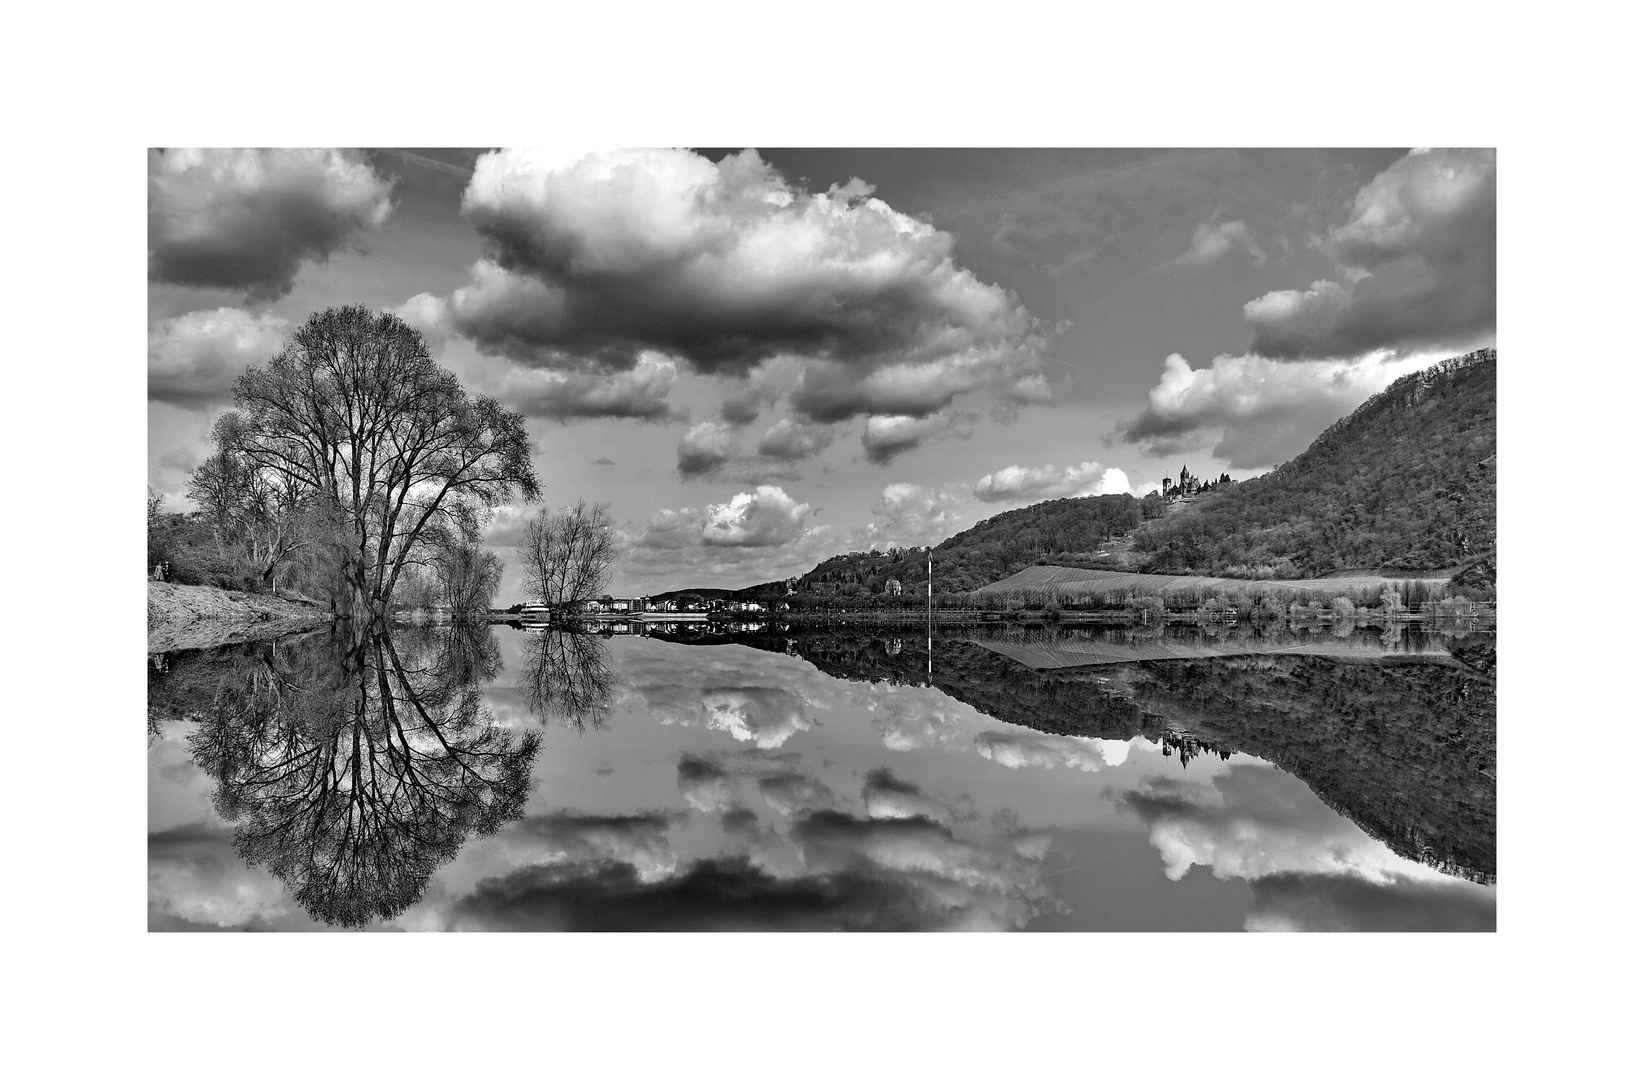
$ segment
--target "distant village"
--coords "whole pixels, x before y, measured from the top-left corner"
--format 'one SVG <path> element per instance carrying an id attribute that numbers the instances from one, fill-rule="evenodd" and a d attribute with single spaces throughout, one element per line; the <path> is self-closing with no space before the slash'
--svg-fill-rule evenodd
<path id="1" fill-rule="evenodd" d="M 585 614 L 629 615 L 640 614 L 760 614 L 787 610 L 788 606 L 785 602 L 768 603 L 759 601 L 722 598 L 703 598 L 687 594 L 679 597 L 639 597 L 625 598 L 606 596 L 581 602 L 580 609 Z"/>
<path id="2" fill-rule="evenodd" d="M 709 597 L 686 592 L 633 597 L 604 596 L 579 602 L 575 609 L 585 617 L 646 617 L 650 619 L 688 621 L 712 617 L 769 616 L 787 613 L 790 609 L 789 601 L 777 599 L 735 599 L 728 597 Z M 1162 497 L 1166 500 L 1189 499 L 1234 482 L 1226 471 L 1214 479 L 1204 480 L 1192 474 L 1184 463 L 1178 477 L 1163 477 Z M 541 605 L 516 605 L 507 612 L 528 617 L 547 615 L 551 609 Z M 885 597 L 901 597 L 905 590 L 902 581 L 890 577 L 878 590 Z M 788 579 L 787 595 L 794 594 L 799 579 Z"/>
<path id="3" fill-rule="evenodd" d="M 695 597 L 688 594 L 683 597 L 624 597 L 604 596 L 567 606 L 521 603 L 490 611 L 493 618 L 536 620 L 558 619 L 572 611 L 585 618 L 638 619 L 649 621 L 693 622 L 742 616 L 764 617 L 789 611 L 788 602 Z M 419 609 L 423 615 L 441 621 L 450 618 L 451 610 L 448 604 L 436 603 Z M 407 616 L 414 616 L 415 611 L 406 611 Z"/>

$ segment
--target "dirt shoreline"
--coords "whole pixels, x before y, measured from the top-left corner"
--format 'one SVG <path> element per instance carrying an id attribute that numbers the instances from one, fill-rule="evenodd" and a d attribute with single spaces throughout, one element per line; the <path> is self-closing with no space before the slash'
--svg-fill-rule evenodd
<path id="1" fill-rule="evenodd" d="M 271 638 L 325 625 L 333 621 L 329 609 L 266 595 L 154 581 L 148 581 L 148 652 L 152 654 L 190 648 L 205 648 Z"/>

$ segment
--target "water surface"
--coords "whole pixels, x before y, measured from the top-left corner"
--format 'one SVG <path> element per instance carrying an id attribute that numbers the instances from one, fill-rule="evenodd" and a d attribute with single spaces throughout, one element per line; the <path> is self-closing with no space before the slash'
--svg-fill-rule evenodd
<path id="1" fill-rule="evenodd" d="M 653 930 L 715 929 L 1320 930 L 1493 930 L 1495 922 L 1494 636 L 1356 632 L 954 630 L 809 633 L 766 628 L 576 635 L 497 627 L 404 630 L 359 643 L 321 632 L 295 640 L 151 658 L 149 728 L 150 927 L 154 929 Z"/>

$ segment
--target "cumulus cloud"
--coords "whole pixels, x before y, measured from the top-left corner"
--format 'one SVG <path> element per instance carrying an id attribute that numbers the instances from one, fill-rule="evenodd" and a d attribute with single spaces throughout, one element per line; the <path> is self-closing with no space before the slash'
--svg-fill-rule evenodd
<path id="1" fill-rule="evenodd" d="M 444 299 L 429 293 L 419 293 L 392 310 L 392 313 L 423 334 L 431 351 L 436 351 L 448 341 L 452 333 L 448 313 L 448 306 Z"/>
<path id="2" fill-rule="evenodd" d="M 865 778 L 862 798 L 867 816 L 871 819 L 925 818 L 935 821 L 949 821 L 958 816 L 955 807 L 945 800 L 933 797 L 923 792 L 917 785 L 898 777 L 888 768 L 881 767 L 869 771 Z"/>
<path id="3" fill-rule="evenodd" d="M 684 754 L 677 763 L 677 781 L 679 789 L 687 805 L 696 810 L 707 813 L 719 813 L 740 808 L 742 804 L 740 794 L 743 782 L 747 780 L 756 781 L 790 776 L 796 773 L 797 756 L 792 754 L 750 751 L 712 755 Z"/>
<path id="4" fill-rule="evenodd" d="M 754 493 L 740 492 L 727 503 L 708 506 L 702 535 L 703 543 L 711 546 L 734 547 L 764 547 L 784 544 L 796 538 L 804 532 L 803 521 L 811 512 L 811 505 L 794 501 L 780 486 L 759 486 Z"/>
<path id="5" fill-rule="evenodd" d="M 529 522 L 541 511 L 542 507 L 517 504 L 506 504 L 493 509 L 484 525 L 482 537 L 485 544 L 498 549 L 512 549 L 524 541 Z"/>
<path id="6" fill-rule="evenodd" d="M 551 301 L 532 322 L 529 339 L 512 333 L 506 347 L 518 360 L 539 360 L 543 352 L 607 357 L 620 367 L 648 348 L 683 357 L 698 371 L 744 371 L 782 352 L 865 365 L 924 360 L 980 349 L 1018 348 L 1034 326 L 1031 316 L 1004 290 L 984 284 L 952 262 L 952 237 L 873 198 L 872 187 L 858 180 L 816 195 L 790 184 L 751 149 L 717 163 L 687 150 L 620 150 L 571 155 L 539 150 L 505 150 L 480 156 L 463 201 L 463 215 L 491 244 L 490 266 L 503 278 L 536 281 Z M 457 319 L 482 344 L 498 344 L 481 303 L 502 278 L 482 279 L 456 299 Z"/>
<path id="7" fill-rule="evenodd" d="M 553 337 L 551 329 L 563 315 L 564 296 L 535 278 L 509 274 L 494 262 L 484 261 L 473 266 L 469 283 L 455 291 L 448 306 L 453 329 L 474 341 L 481 351 L 537 366 L 579 370 L 587 365 L 584 357 L 539 344 L 544 339 Z M 637 360 L 640 350 L 635 350 L 625 363 L 604 362 L 608 369 L 621 370 Z"/>
<path id="8" fill-rule="evenodd" d="M 1346 283 L 1320 279 L 1309 288 L 1274 291 L 1245 304 L 1245 317 L 1255 332 L 1252 353 L 1285 359 L 1355 356 L 1379 349 L 1458 348 L 1494 335 L 1496 279 L 1496 155 L 1494 150 L 1417 150 L 1396 162 L 1357 192 L 1351 219 L 1324 238 L 1321 245 L 1342 269 Z"/>
<path id="9" fill-rule="evenodd" d="M 758 873 L 746 875 L 745 900 L 768 894 L 782 895 L 803 884 L 829 892 L 860 893 L 877 899 L 877 910 L 863 910 L 868 923 L 879 928 L 968 929 L 1018 929 L 1040 911 L 1057 907 L 1042 881 L 1043 864 L 1051 846 L 1048 833 L 1020 831 L 997 819 L 977 837 L 960 838 L 949 826 L 956 808 L 881 769 L 868 773 L 862 793 L 867 816 L 851 812 L 835 792 L 796 768 L 793 755 L 759 755 L 752 752 L 709 759 L 687 754 L 680 762 L 680 788 L 689 806 L 718 815 L 728 847 L 718 858 Z M 757 814 L 739 802 L 742 786 L 750 781 L 778 817 L 775 828 L 762 828 Z M 735 917 L 740 905 L 723 904 L 708 917 Z"/>
<path id="10" fill-rule="evenodd" d="M 900 455 L 917 447 L 928 438 L 948 431 L 954 424 L 954 419 L 946 414 L 921 417 L 905 415 L 869 416 L 861 438 L 868 462 L 882 466 L 887 465 Z"/>
<path id="11" fill-rule="evenodd" d="M 731 426 L 724 422 L 705 421 L 694 426 L 682 437 L 677 449 L 677 468 L 682 477 L 692 477 L 714 472 L 735 457 L 737 452 L 736 438 Z"/>
<path id="12" fill-rule="evenodd" d="M 758 453 L 765 457 L 789 461 L 801 460 L 816 456 L 832 442 L 835 433 L 828 427 L 806 424 L 790 418 L 784 418 L 765 431 L 758 442 Z"/>
<path id="13" fill-rule="evenodd" d="M 962 714 L 951 698 L 933 689 L 925 693 L 926 688 L 897 687 L 895 693 L 876 703 L 872 711 L 870 723 L 888 749 L 902 752 L 958 742 L 961 737 L 960 723 Z"/>
<path id="14" fill-rule="evenodd" d="M 804 714 L 803 701 L 785 690 L 760 687 L 717 687 L 704 694 L 700 702 L 709 727 L 727 732 L 740 741 L 750 741 L 762 749 L 775 749 L 799 732 L 809 730 L 811 725 Z"/>
<path id="15" fill-rule="evenodd" d="M 789 182 L 751 150 L 714 162 L 689 150 L 621 150 L 575 155 L 536 150 L 506 150 L 480 156 L 463 201 L 463 215 L 488 242 L 488 253 L 450 300 L 451 323 L 485 352 L 553 370 L 628 370 L 647 350 L 678 358 L 693 372 L 751 379 L 723 402 L 721 420 L 735 427 L 753 422 L 764 405 L 786 395 L 797 419 L 822 424 L 870 414 L 922 419 L 947 409 L 959 395 L 988 391 L 1019 402 L 1049 400 L 1040 367 L 1047 331 L 1010 292 L 981 281 L 952 260 L 952 236 L 890 207 L 859 179 L 817 194 Z M 783 368 L 782 385 L 759 383 L 766 367 Z"/>
<path id="16" fill-rule="evenodd" d="M 905 482 L 897 482 L 886 485 L 871 512 L 894 521 L 909 517 L 927 518 L 932 517 L 943 517 L 951 513 L 957 499 L 952 492 Z"/>
<path id="17" fill-rule="evenodd" d="M 790 817 L 797 813 L 820 809 L 842 809 L 845 803 L 826 785 L 803 773 L 791 772 L 761 779 L 757 786 L 761 795 L 769 806 L 784 817 Z"/>
<path id="18" fill-rule="evenodd" d="M 758 685 L 727 686 L 710 684 L 688 689 L 675 685 L 652 685 L 635 689 L 655 718 L 662 724 L 700 727 L 725 732 L 740 742 L 750 742 L 764 751 L 777 749 L 796 734 L 812 727 L 805 714 L 804 700 L 783 687 Z"/>
<path id="19" fill-rule="evenodd" d="M 744 390 L 727 395 L 721 402 L 721 420 L 734 426 L 744 426 L 753 422 L 758 418 L 763 403 L 759 397 Z"/>
<path id="20" fill-rule="evenodd" d="M 1248 929 L 1483 929 L 1494 915 L 1494 888 L 1451 878 L 1434 868 L 1403 859 L 1327 806 L 1298 779 L 1264 764 L 1234 764 L 1207 786 L 1187 780 L 1156 778 L 1121 796 L 1121 803 L 1148 823 L 1150 841 L 1159 852 L 1168 878 L 1179 881 L 1195 865 L 1205 865 L 1217 879 L 1246 879 L 1256 888 L 1258 900 L 1247 921 Z"/>
<path id="21" fill-rule="evenodd" d="M 721 419 L 734 426 L 744 426 L 755 421 L 765 407 L 781 400 L 792 391 L 803 373 L 803 363 L 798 357 L 780 356 L 759 364 L 746 378 L 735 384 L 721 403 Z"/>
<path id="22" fill-rule="evenodd" d="M 977 842 L 960 839 L 942 822 L 921 815 L 863 819 L 836 812 L 819 811 L 796 823 L 789 834 L 801 849 L 805 866 L 816 872 L 873 872 L 922 886 L 943 929 L 1018 929 L 1045 907 L 1047 891 L 1041 879 L 1043 861 L 1049 850 L 1049 836 L 1041 833 L 1008 833 Z"/>
<path id="23" fill-rule="evenodd" d="M 1019 731 L 989 731 L 978 734 L 974 745 L 982 757 L 1012 769 L 1035 768 L 1053 769 L 1063 767 L 1092 772 L 1121 764 L 1127 759 L 1131 746 L 1129 741 L 1054 735 L 1023 730 Z"/>
<path id="24" fill-rule="evenodd" d="M 785 544 L 805 533 L 804 520 L 813 511 L 809 504 L 797 502 L 779 486 L 761 485 L 753 492 L 740 492 L 727 502 L 704 507 L 660 511 L 648 522 L 635 545 L 640 548 L 675 550 L 700 545 L 712 547 L 771 547 Z"/>
<path id="25" fill-rule="evenodd" d="M 830 422 L 870 414 L 900 415 L 919 420 L 944 410 L 961 394 L 989 387 L 1003 390 L 1006 399 L 1043 404 L 1048 398 L 1042 375 L 1030 370 L 1038 363 L 1036 352 L 1029 361 L 1024 355 L 1014 355 L 1005 361 L 992 354 L 969 350 L 962 353 L 922 362 L 899 364 L 866 373 L 843 362 L 817 361 L 807 364 L 789 402 L 797 413 L 818 422 Z"/>
<path id="26" fill-rule="evenodd" d="M 190 447 L 178 447 L 160 456 L 156 461 L 157 471 L 167 476 L 189 477 L 202 462 L 202 456 Z"/>
<path id="27" fill-rule="evenodd" d="M 1343 817 L 1330 810 L 1299 781 L 1268 766 L 1239 764 L 1214 777 L 1210 786 L 1187 780 L 1157 777 L 1121 797 L 1124 805 L 1150 825 L 1150 841 L 1159 850 L 1167 877 L 1179 881 L 1194 864 L 1208 866 L 1216 877 L 1252 879 L 1274 873 L 1348 873 L 1379 876 L 1400 868 L 1404 861 Z"/>
<path id="28" fill-rule="evenodd" d="M 150 330 L 148 350 L 149 399 L 200 411 L 229 401 L 235 381 L 251 365 L 265 363 L 279 352 L 290 323 L 270 313 L 254 316 L 241 308 L 222 307 L 217 309 L 196 311 L 162 321 Z"/>
<path id="29" fill-rule="evenodd" d="M 1255 240 L 1244 220 L 1235 220 L 1218 224 L 1202 223 L 1195 227 L 1188 250 L 1170 261 L 1170 265 L 1181 267 L 1200 267 L 1209 265 L 1229 254 L 1239 251 L 1244 252 L 1254 264 L 1261 265 L 1267 261 L 1267 255 Z"/>
<path id="30" fill-rule="evenodd" d="M 900 482 L 887 485 L 871 510 L 871 520 L 856 524 L 804 524 L 816 511 L 807 504 L 797 502 L 778 485 L 763 484 L 727 502 L 699 508 L 662 509 L 645 522 L 625 526 L 624 533 L 633 540 L 625 565 L 625 572 L 635 579 L 677 583 L 684 576 L 703 584 L 721 582 L 740 584 L 784 578 L 803 572 L 838 551 L 919 547 L 935 544 L 976 522 L 982 510 L 960 483 L 935 488 Z M 709 540 L 709 525 L 718 520 L 721 534 Z M 726 540 L 751 540 L 757 536 L 763 543 L 726 544 Z"/>
<path id="31" fill-rule="evenodd" d="M 1495 891 L 1462 881 L 1416 881 L 1401 877 L 1375 883 L 1355 876 L 1281 873 L 1258 878 L 1252 885 L 1255 901 L 1244 922 L 1247 931 L 1379 932 L 1492 932 L 1497 928 Z"/>
<path id="32" fill-rule="evenodd" d="M 705 511 L 697 508 L 661 509 L 646 523 L 635 541 L 635 549 L 673 552 L 700 545 L 702 541 L 702 532 L 706 517 Z"/>
<path id="33" fill-rule="evenodd" d="M 1053 393 L 1046 378 L 1043 374 L 1036 373 L 1020 377 L 1012 383 L 1003 401 L 1008 406 L 1027 404 L 1036 404 L 1043 405 L 1053 403 Z"/>
<path id="34" fill-rule="evenodd" d="M 849 538 L 851 550 L 865 550 L 927 546 L 940 542 L 969 524 L 975 515 L 965 513 L 957 485 L 935 488 L 902 482 L 886 485 L 871 511 L 874 519 L 864 527 L 852 531 Z"/>
<path id="35" fill-rule="evenodd" d="M 711 816 L 694 824 L 720 827 L 710 838 L 693 827 L 694 841 L 710 840 L 715 850 L 691 861 L 676 855 L 663 833 L 681 820 L 680 814 L 654 813 L 611 818 L 567 813 L 528 819 L 497 837 L 516 868 L 480 881 L 468 895 L 428 909 L 429 924 L 451 929 L 885 929 L 918 930 L 1020 929 L 1041 912 L 1067 909 L 1053 898 L 1043 877 L 1052 839 L 1047 832 L 1021 830 L 1007 814 L 980 821 L 965 801 L 936 797 L 882 768 L 865 773 L 860 804 L 807 772 L 798 753 L 751 749 L 709 754 L 685 753 L 676 762 L 680 798 L 689 813 Z M 738 656 L 704 649 L 706 665 L 739 669 Z M 745 666 L 768 675 L 786 671 L 786 657 L 774 666 L 767 662 Z M 655 660 L 637 653 L 640 674 Z M 677 664 L 663 664 L 654 674 L 678 673 Z M 960 836 L 952 822 L 971 822 Z M 808 666 L 794 660 L 790 675 Z"/>
<path id="36" fill-rule="evenodd" d="M 834 439 L 836 432 L 828 427 L 784 418 L 766 430 L 759 440 L 754 455 L 741 453 L 738 429 L 746 425 L 736 408 L 726 408 L 721 415 L 733 418 L 698 423 L 682 437 L 677 449 L 677 468 L 683 479 L 704 478 L 756 485 L 799 481 L 803 476 L 795 464 L 821 453 Z"/>
<path id="37" fill-rule="evenodd" d="M 648 353 L 630 370 L 608 374 L 594 371 L 570 372 L 512 367 L 500 378 L 495 395 L 511 407 L 528 415 L 568 421 L 593 418 L 625 418 L 649 421 L 660 421 L 683 418 L 683 413 L 669 402 L 668 398 L 678 376 L 674 360 Z M 680 471 L 687 472 L 687 447 L 682 443 L 680 453 Z M 689 458 L 694 467 L 700 459 Z"/>
<path id="38" fill-rule="evenodd" d="M 151 916 L 176 919 L 188 924 L 225 928 L 263 927 L 294 912 L 279 881 L 264 870 L 251 868 L 235 853 L 231 831 L 199 825 L 188 825 L 150 835 L 148 843 L 148 900 Z"/>
<path id="39" fill-rule="evenodd" d="M 1150 392 L 1144 411 L 1118 424 L 1114 435 L 1158 457 L 1210 446 L 1212 454 L 1236 468 L 1257 470 L 1286 460 L 1303 451 L 1323 430 L 1399 377 L 1435 362 L 1437 355 L 1396 356 L 1386 351 L 1351 360 L 1278 361 L 1256 355 L 1218 356 L 1205 368 L 1195 369 L 1178 353 L 1167 357 L 1159 382 Z"/>
<path id="40" fill-rule="evenodd" d="M 908 931 L 959 928 L 1017 928 L 1033 914 L 1032 898 L 971 896 L 937 888 L 923 880 L 884 872 L 872 864 L 791 878 L 771 873 L 745 856 L 694 861 L 685 872 L 650 885 L 642 881 L 632 866 L 614 861 L 559 867 L 536 867 L 481 882 L 474 892 L 455 905 L 445 920 L 448 929 L 599 931 L 791 931 L 868 930 Z"/>
<path id="41" fill-rule="evenodd" d="M 635 542 L 624 568 L 632 577 L 677 583 L 683 574 L 700 583 L 728 580 L 739 584 L 783 578 L 808 570 L 820 561 L 842 550 L 883 550 L 931 545 L 974 523 L 981 509 L 958 484 L 938 489 L 905 483 L 888 484 L 872 509 L 871 521 L 847 526 L 835 524 L 802 525 L 812 511 L 785 495 L 778 500 L 756 498 L 768 484 L 740 497 L 748 502 L 737 511 L 736 500 L 717 506 L 661 510 L 644 523 L 626 527 Z M 752 500 L 780 512 L 772 514 L 776 528 L 764 535 L 790 536 L 787 542 L 762 546 L 722 546 L 707 542 L 706 533 L 712 512 L 748 514 Z"/>
<path id="42" fill-rule="evenodd" d="M 628 815 L 590 815 L 562 812 L 524 818 L 505 831 L 501 841 L 512 860 L 540 864 L 616 859 L 635 867 L 641 881 L 653 881 L 673 873 L 678 863 L 666 833 L 683 815 L 656 812 Z"/>
<path id="43" fill-rule="evenodd" d="M 688 756 L 680 760 L 677 769 L 679 790 L 687 805 L 695 810 L 706 813 L 726 812 L 739 806 L 736 790 L 736 777 L 710 760 Z"/>
<path id="44" fill-rule="evenodd" d="M 273 300 L 289 293 L 304 262 L 325 260 L 361 233 L 381 226 L 391 213 L 391 185 L 354 154 L 336 150 L 181 149 L 148 153 L 150 281 L 193 287 L 244 290 L 250 300 Z"/>
<path id="45" fill-rule="evenodd" d="M 1029 501 L 1092 495 L 1129 493 L 1130 483 L 1124 471 L 1117 468 L 1103 468 L 1099 462 L 1090 461 L 1059 469 L 1049 464 L 1039 467 L 1008 466 L 978 480 L 974 489 L 975 497 L 984 502 Z"/>

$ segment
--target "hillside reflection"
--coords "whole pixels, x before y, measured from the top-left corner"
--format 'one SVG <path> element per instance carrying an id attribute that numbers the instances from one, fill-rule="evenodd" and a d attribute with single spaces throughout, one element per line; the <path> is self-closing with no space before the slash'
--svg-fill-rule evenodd
<path id="1" fill-rule="evenodd" d="M 483 626 L 406 630 L 357 642 L 329 634 L 163 657 L 150 665 L 150 926 L 165 929 L 395 926 L 410 929 L 1485 929 L 1494 927 L 1494 643 L 1489 635 L 1179 633 L 966 628 L 936 635 L 707 627 L 601 636 Z"/>
<path id="2" fill-rule="evenodd" d="M 1009 627 L 940 629 L 932 639 L 903 632 L 818 633 L 764 628 L 739 634 L 674 636 L 683 644 L 732 643 L 802 657 L 830 676 L 858 681 L 930 686 L 998 720 L 1058 735 L 1117 740 L 1144 737 L 1186 764 L 1202 754 L 1249 754 L 1275 764 L 1305 782 L 1318 797 L 1402 856 L 1479 883 L 1495 881 L 1495 650 L 1493 634 L 1438 635 L 1414 629 L 1252 633 L 1248 627 L 1084 630 Z"/>
<path id="3" fill-rule="evenodd" d="M 501 728 L 481 705 L 481 689 L 500 669 L 498 650 L 488 627 L 456 627 L 439 634 L 427 631 L 381 634 L 356 641 L 318 635 L 297 641 L 182 656 L 151 672 L 150 718 L 195 721 L 186 743 L 196 764 L 215 784 L 214 807 L 233 828 L 233 846 L 244 860 L 272 871 L 306 913 L 325 923 L 353 928 L 395 917 L 418 900 L 435 870 L 475 835 L 488 835 L 521 815 L 540 736 Z"/>

